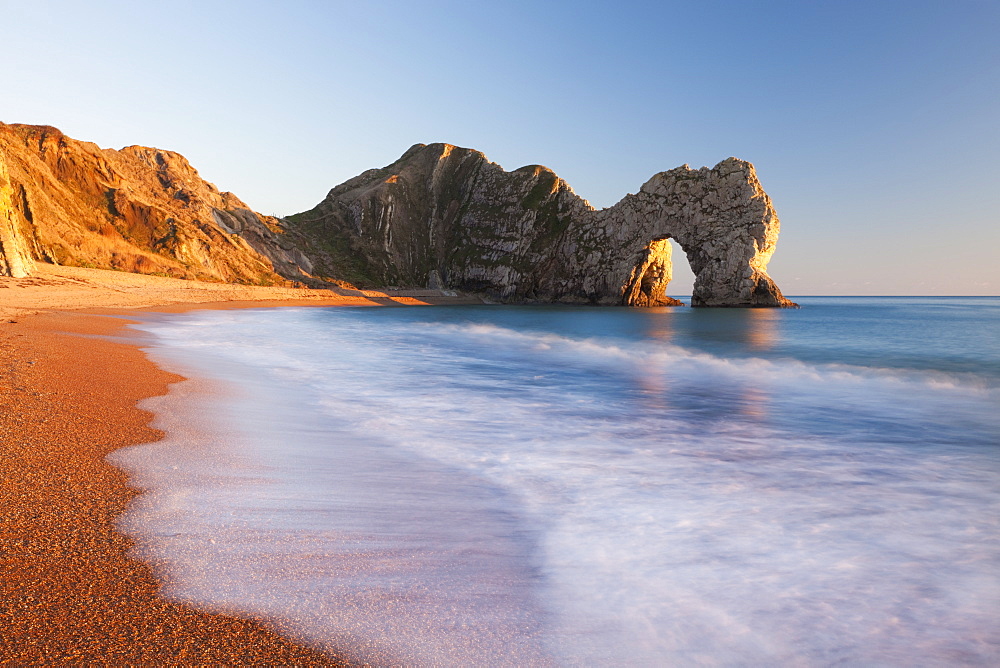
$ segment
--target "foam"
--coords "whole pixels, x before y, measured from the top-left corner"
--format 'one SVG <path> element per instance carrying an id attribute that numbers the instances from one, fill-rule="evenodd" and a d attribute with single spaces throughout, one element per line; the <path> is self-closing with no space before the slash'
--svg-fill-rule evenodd
<path id="1" fill-rule="evenodd" d="M 990 663 L 1000 643 L 992 617 L 1000 600 L 1000 470 L 996 450 L 995 389 L 968 376 L 712 354 L 646 340 L 519 330 L 495 324 L 425 321 L 413 312 L 283 311 L 197 313 L 142 325 L 161 341 L 152 354 L 181 373 L 209 375 L 231 389 L 223 400 L 184 383 L 150 405 L 169 440 L 122 456 L 151 492 L 128 520 L 146 554 L 162 565 L 171 595 L 200 604 L 271 614 L 293 631 L 388 662 L 445 665 L 488 663 L 507 665 L 829 663 Z"/>

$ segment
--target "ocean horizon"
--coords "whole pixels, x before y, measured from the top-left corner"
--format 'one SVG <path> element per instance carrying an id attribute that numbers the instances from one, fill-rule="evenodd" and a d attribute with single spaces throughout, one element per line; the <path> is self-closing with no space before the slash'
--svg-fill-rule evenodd
<path id="1" fill-rule="evenodd" d="M 143 492 L 120 522 L 164 584 L 164 596 L 206 609 L 266 616 L 290 636 L 379 665 L 997 665 L 1000 656 L 1000 381 L 1000 297 L 798 297 L 801 309 L 647 309 L 572 306 L 300 307 L 151 314 L 135 325 L 151 360 L 189 379 L 172 385 L 169 394 L 143 401 L 165 439 L 115 452 L 111 458 Z"/>

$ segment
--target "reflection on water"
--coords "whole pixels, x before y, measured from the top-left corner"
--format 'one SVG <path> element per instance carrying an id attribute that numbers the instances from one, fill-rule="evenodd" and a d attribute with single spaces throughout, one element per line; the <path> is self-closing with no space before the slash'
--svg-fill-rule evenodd
<path id="1" fill-rule="evenodd" d="M 636 382 L 640 390 L 641 401 L 651 411 L 666 411 L 670 409 L 669 395 L 670 389 L 669 374 L 662 364 L 658 364 L 654 359 L 650 359 L 636 375 Z M 674 336 L 674 328 L 672 324 L 672 313 L 678 306 L 647 309 L 643 332 L 644 336 L 660 344 L 669 345 Z"/>
<path id="2" fill-rule="evenodd" d="M 772 350 L 778 343 L 778 326 L 780 314 L 776 314 L 777 309 L 752 308 L 743 310 L 745 314 L 744 340 L 748 349 L 756 353 Z M 739 404 L 741 413 L 747 418 L 758 422 L 767 417 L 769 396 L 761 386 L 749 384 L 744 387 Z"/>
<path id="3" fill-rule="evenodd" d="M 642 336 L 662 346 L 682 345 L 687 337 L 696 337 L 703 341 L 713 341 L 742 349 L 750 353 L 760 353 L 770 351 L 778 345 L 781 311 L 774 309 L 729 309 L 719 310 L 691 309 L 678 320 L 678 308 L 646 309 L 643 320 Z M 669 361 L 657 360 L 651 355 L 640 367 L 635 379 L 643 402 L 651 410 L 666 410 L 670 408 L 671 372 Z M 734 389 L 732 411 L 754 419 L 767 417 L 768 391 L 762 386 L 750 383 Z"/>
<path id="4" fill-rule="evenodd" d="M 772 349 L 778 343 L 778 319 L 780 315 L 776 309 L 753 308 L 744 310 L 746 314 L 746 328 L 745 341 L 750 349 L 756 351 L 763 351 Z"/>
<path id="5" fill-rule="evenodd" d="M 645 337 L 662 343 L 671 343 L 675 333 L 673 316 L 673 312 L 680 307 L 663 307 L 659 308 L 653 308 L 645 310 L 644 327 L 643 333 Z"/>
<path id="6" fill-rule="evenodd" d="M 167 453 L 154 444 L 134 466 L 155 491 L 129 517 L 144 549 L 173 574 L 168 594 L 199 603 L 265 614 L 302 636 L 406 665 L 1000 665 L 1000 470 L 996 340 L 980 334 L 998 321 L 948 302 L 947 320 L 896 303 L 862 313 L 851 307 L 818 308 L 798 311 L 493 308 L 200 312 L 144 326 L 165 342 L 158 354 L 244 389 L 231 400 L 170 396 L 152 403 L 172 436 Z M 889 322 L 894 338 L 872 336 Z M 183 430 L 197 427 L 206 437 L 203 443 Z"/>
<path id="7" fill-rule="evenodd" d="M 739 403 L 739 412 L 746 417 L 759 422 L 768 416 L 768 394 L 760 388 L 750 385 L 744 387 Z"/>
<path id="8" fill-rule="evenodd" d="M 780 309 L 750 308 L 719 309 L 675 308 L 648 309 L 645 314 L 643 334 L 651 340 L 685 346 L 695 342 L 703 346 L 733 348 L 751 352 L 765 352 L 773 349 L 780 344 L 780 330 L 787 313 Z"/>

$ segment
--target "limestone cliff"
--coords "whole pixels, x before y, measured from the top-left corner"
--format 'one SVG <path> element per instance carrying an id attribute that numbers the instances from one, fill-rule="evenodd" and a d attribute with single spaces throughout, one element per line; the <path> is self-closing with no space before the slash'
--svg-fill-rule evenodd
<path id="1" fill-rule="evenodd" d="M 133 145 L 117 151 L 67 137 L 57 129 L 46 126 L 0 124 L 0 275 L 20 276 L 30 272 L 34 260 L 205 280 L 258 284 L 280 284 L 301 277 L 311 268 L 308 259 L 284 240 L 279 221 L 253 212 L 238 198 L 203 180 L 183 156 L 167 151 Z"/>
<path id="2" fill-rule="evenodd" d="M 203 180 L 182 155 L 139 145 L 114 150 L 71 139 L 53 127 L 0 124 L 0 275 L 24 276 L 37 261 L 227 282 L 279 285 L 290 280 L 318 284 L 318 279 L 377 287 L 447 287 L 485 295 L 502 302 L 569 302 L 644 306 L 677 303 L 664 294 L 672 273 L 670 237 L 683 249 L 696 277 L 692 302 L 694 306 L 791 306 L 765 272 L 777 239 L 779 221 L 750 164 L 731 157 L 710 169 L 691 170 L 686 166 L 655 175 L 637 192 L 606 209 L 595 210 L 549 169 L 535 165 L 507 172 L 477 151 L 445 144 L 415 145 L 389 167 L 370 170 L 338 186 L 315 209 L 284 219 L 261 216 L 233 195 Z"/>
<path id="3" fill-rule="evenodd" d="M 24 277 L 30 274 L 33 267 L 33 256 L 40 251 L 33 247 L 33 237 L 26 221 L 18 213 L 18 208 L 14 198 L 24 194 L 19 190 L 15 191 L 15 186 L 11 183 L 5 161 L 0 160 L 0 276 Z"/>
<path id="4" fill-rule="evenodd" d="M 730 158 L 709 169 L 692 170 L 685 166 L 653 176 L 641 189 L 610 208 L 595 210 L 550 169 L 531 165 L 508 173 L 479 152 L 445 144 L 417 145 L 388 167 L 368 171 L 334 188 L 316 208 L 286 220 L 287 232 L 313 261 L 319 273 L 370 285 L 443 286 L 485 294 L 504 303 L 528 301 L 644 305 L 671 303 L 663 293 L 671 277 L 670 237 L 684 250 L 696 277 L 693 306 L 792 306 L 765 272 L 777 239 L 780 222 L 750 163 Z"/>

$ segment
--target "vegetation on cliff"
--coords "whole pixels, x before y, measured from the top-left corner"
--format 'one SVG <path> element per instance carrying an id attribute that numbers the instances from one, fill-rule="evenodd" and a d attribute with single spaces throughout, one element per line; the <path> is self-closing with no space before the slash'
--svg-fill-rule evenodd
<path id="1" fill-rule="evenodd" d="M 696 276 L 692 304 L 702 306 L 791 306 L 765 272 L 777 239 L 779 221 L 750 164 L 731 157 L 710 169 L 693 170 L 685 166 L 655 175 L 637 192 L 606 209 L 596 210 L 549 169 L 533 164 L 509 173 L 477 151 L 446 144 L 415 144 L 390 166 L 366 171 L 336 187 L 314 209 L 282 219 L 257 214 L 235 196 L 202 179 L 182 155 L 139 145 L 114 150 L 71 139 L 52 127 L 0 124 L 0 274 L 24 275 L 36 261 L 214 281 L 255 284 L 344 282 L 366 287 L 448 287 L 484 295 L 496 301 L 653 305 L 674 303 L 664 294 L 672 273 L 669 238 L 682 246 Z"/>

